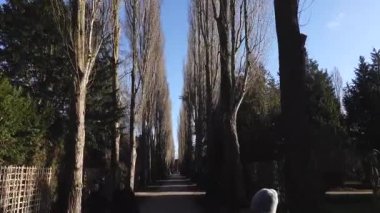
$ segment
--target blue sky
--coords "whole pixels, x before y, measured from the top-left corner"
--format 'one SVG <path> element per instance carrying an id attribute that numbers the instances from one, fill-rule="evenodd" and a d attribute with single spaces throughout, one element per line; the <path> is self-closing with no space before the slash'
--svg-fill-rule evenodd
<path id="1" fill-rule="evenodd" d="M 301 31 L 308 35 L 307 48 L 310 57 L 317 60 L 322 68 L 331 70 L 336 66 L 339 70 L 345 83 L 349 81 L 354 77 L 353 72 L 358 63 L 358 58 L 362 55 L 369 59 L 369 54 L 373 48 L 380 48 L 380 26 L 378 22 L 380 19 L 380 0 L 305 0 L 305 7 L 301 16 Z M 186 58 L 188 27 L 188 0 L 163 0 L 161 20 L 165 37 L 165 55 L 167 72 L 172 108 L 173 137 L 177 145 L 177 122 L 181 103 L 179 97 L 181 94 L 183 83 L 183 79 L 182 68 Z M 276 39 L 273 22 L 273 29 L 271 35 L 271 44 L 266 55 L 265 64 L 269 71 L 275 76 L 278 71 L 278 60 Z M 1 4 L 5 0 L 0 0 Z"/>
<path id="2" fill-rule="evenodd" d="M 339 69 L 344 82 L 350 81 L 354 76 L 354 69 L 358 63 L 359 56 L 363 55 L 368 59 L 373 48 L 380 48 L 380 28 L 378 22 L 380 19 L 380 0 L 375 0 L 307 0 L 305 11 L 301 15 L 301 31 L 308 36 L 306 47 L 310 57 L 317 60 L 322 68 L 332 70 L 335 66 Z M 278 69 L 277 55 L 277 44 L 274 40 L 268 55 L 267 66 L 272 73 L 276 73 Z"/>
<path id="3" fill-rule="evenodd" d="M 380 26 L 378 22 L 380 19 L 380 0 L 306 0 L 304 9 L 301 15 L 301 31 L 306 34 L 308 37 L 306 46 L 310 57 L 317 60 L 322 68 L 332 70 L 335 66 L 339 69 L 344 83 L 353 79 L 353 72 L 358 62 L 358 58 L 362 55 L 369 59 L 369 54 L 373 48 L 380 48 Z M 172 102 L 173 136 L 175 141 L 177 141 L 177 123 L 180 106 L 180 102 L 179 97 L 183 86 L 182 67 L 186 57 L 188 25 L 187 18 L 188 4 L 188 0 L 163 0 L 162 15 L 163 30 L 166 38 L 165 49 L 166 64 Z M 271 44 L 266 55 L 265 63 L 270 72 L 275 76 L 278 71 L 278 59 L 276 38 L 274 28 L 271 37 Z"/>
<path id="4" fill-rule="evenodd" d="M 178 98 L 181 96 L 183 84 L 183 66 L 185 62 L 187 50 L 188 21 L 188 0 L 163 0 L 161 16 L 161 20 L 165 37 L 165 57 L 168 81 L 169 85 L 172 109 L 173 138 L 175 142 L 175 146 L 178 147 L 177 136 L 178 117 L 181 104 L 181 100 Z"/>

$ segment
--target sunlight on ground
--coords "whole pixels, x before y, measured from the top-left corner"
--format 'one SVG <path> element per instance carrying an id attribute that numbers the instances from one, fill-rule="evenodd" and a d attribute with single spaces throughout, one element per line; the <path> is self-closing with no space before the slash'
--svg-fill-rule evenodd
<path id="1" fill-rule="evenodd" d="M 202 196 L 206 194 L 206 192 L 200 191 L 195 191 L 197 192 L 191 191 L 173 191 L 171 192 L 136 192 L 135 195 L 137 197 L 152 197 L 169 196 Z"/>
<path id="2" fill-rule="evenodd" d="M 195 187 L 198 185 L 194 184 L 175 184 L 173 185 L 155 185 L 147 186 L 147 188 L 170 188 L 185 187 Z"/>
<path id="3" fill-rule="evenodd" d="M 353 191 L 328 191 L 324 194 L 329 195 L 372 195 L 373 193 L 373 191 L 371 190 L 357 190 Z"/>
<path id="4" fill-rule="evenodd" d="M 182 182 L 191 181 L 191 180 L 187 178 L 188 179 L 175 179 L 161 180 L 157 180 L 157 182 L 162 182 L 160 183 L 165 182 Z M 178 178 L 180 177 L 179 175 Z"/>

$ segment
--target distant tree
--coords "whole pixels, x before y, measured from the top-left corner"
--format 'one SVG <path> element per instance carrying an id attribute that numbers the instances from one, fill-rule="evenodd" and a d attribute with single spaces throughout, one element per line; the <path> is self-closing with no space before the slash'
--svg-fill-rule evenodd
<path id="1" fill-rule="evenodd" d="M 317 61 L 308 58 L 306 65 L 306 83 L 307 105 L 307 114 L 310 127 L 311 154 L 311 160 L 313 165 L 315 166 L 320 178 L 314 180 L 316 187 L 318 184 L 319 196 L 321 196 L 323 191 L 330 187 L 335 187 L 342 183 L 344 172 L 344 159 L 343 148 L 347 138 L 345 129 L 343 123 L 342 124 L 343 118 L 340 108 L 340 103 L 336 93 L 332 76 L 328 74 L 326 70 L 319 68 Z"/>
<path id="2" fill-rule="evenodd" d="M 156 178 L 162 178 L 168 175 L 169 171 L 169 167 L 170 163 L 174 160 L 174 145 L 172 135 L 171 117 L 170 115 L 171 107 L 171 103 L 169 97 L 169 90 L 168 85 L 164 79 L 164 83 L 160 90 L 157 94 L 160 99 L 156 102 L 157 108 L 155 115 L 155 121 L 156 123 L 155 128 L 155 132 L 157 132 L 156 139 L 155 138 L 156 144 L 156 150 L 155 157 L 156 169 L 158 169 L 158 173 L 156 174 Z M 167 78 L 163 75 L 165 80 Z"/>
<path id="3" fill-rule="evenodd" d="M 191 115 L 189 114 L 189 110 L 187 109 L 188 105 L 188 103 L 184 100 L 181 107 L 179 118 L 178 138 L 179 142 L 179 157 L 181 165 L 181 173 L 185 174 L 186 175 L 191 175 L 192 159 L 193 150 L 192 139 L 192 133 L 193 135 L 191 124 Z"/>
<path id="4" fill-rule="evenodd" d="M 281 165 L 273 161 L 280 160 L 280 147 L 278 141 L 280 140 L 279 131 L 280 99 L 280 92 L 279 85 L 264 67 L 265 66 L 261 66 L 254 74 L 252 79 L 247 86 L 247 93 L 238 112 L 238 117 L 237 121 L 239 140 L 241 147 L 241 158 L 244 168 L 244 172 L 247 192 L 251 196 L 263 187 L 275 187 L 279 190 L 280 182 L 275 182 L 278 170 L 270 166 L 260 167 L 261 163 L 266 162 L 273 162 L 274 164 Z M 279 165 L 278 169 L 282 168 Z M 279 177 L 277 180 L 281 180 Z"/>
<path id="5" fill-rule="evenodd" d="M 218 58 L 219 50 L 219 43 L 217 35 L 217 26 L 213 14 L 211 0 L 201 1 L 192 0 L 190 4 L 189 30 L 188 49 L 186 63 L 183 68 L 185 85 L 183 89 L 182 100 L 182 115 L 181 122 L 183 122 L 182 136 L 180 140 L 181 145 L 182 171 L 198 181 L 202 185 L 204 183 L 206 188 L 212 189 L 216 182 L 211 174 L 216 174 L 217 166 L 216 152 L 217 143 L 214 144 L 213 133 L 213 129 L 212 118 L 215 110 L 216 102 L 219 93 L 220 67 Z M 193 148 L 193 138 L 195 143 Z"/>
<path id="6" fill-rule="evenodd" d="M 225 206 L 236 209 L 245 199 L 244 184 L 240 159 L 240 147 L 238 139 L 236 121 L 239 108 L 247 89 L 246 85 L 260 61 L 267 39 L 268 13 L 266 1 L 247 1 L 241 0 L 233 1 L 216 0 L 194 1 L 190 2 L 189 34 L 187 59 L 184 68 L 185 83 L 182 96 L 181 123 L 179 132 L 181 148 L 180 154 L 183 171 L 200 181 L 207 183 L 206 187 L 209 194 L 227 201 Z"/>
<path id="7" fill-rule="evenodd" d="M 163 45 L 163 34 L 160 21 L 161 9 L 161 0 L 149 0 L 144 2 L 143 7 L 141 28 L 139 35 L 139 46 L 141 62 L 139 66 L 139 72 L 142 78 L 142 81 L 140 97 L 139 118 L 141 126 L 141 142 L 140 147 L 142 151 L 140 156 L 141 162 L 141 167 L 140 171 L 142 171 L 140 176 L 141 182 L 146 184 L 148 180 L 152 181 L 153 176 L 157 177 L 157 172 L 153 175 L 154 162 L 159 161 L 165 165 L 161 168 L 166 169 L 164 156 L 173 151 L 168 145 L 172 143 L 172 138 L 164 136 L 166 139 L 152 140 L 153 136 L 152 128 L 156 128 L 156 124 L 163 124 L 155 122 L 155 115 L 158 111 L 163 112 L 162 110 L 170 106 L 169 100 L 167 99 L 168 94 L 166 78 L 166 70 L 164 62 Z M 158 129 L 162 136 L 166 134 L 161 134 L 167 131 L 171 131 L 171 127 L 165 126 L 165 128 Z M 158 150 L 154 149 L 154 143 L 161 143 L 163 149 Z M 161 101 L 165 101 L 160 105 L 156 105 Z M 153 155 L 161 157 L 155 159 Z M 165 110 L 166 117 L 168 115 Z"/>
<path id="8" fill-rule="evenodd" d="M 162 116 L 169 116 L 166 112 L 166 108 L 170 106 L 169 100 L 162 98 L 167 98 L 168 94 L 164 62 L 163 51 L 163 35 L 160 22 L 161 4 L 161 0 L 148 0 L 144 1 L 129 0 L 125 1 L 126 15 L 126 30 L 127 36 L 131 49 L 131 62 L 132 64 L 130 72 L 130 100 L 129 141 L 131 146 L 130 187 L 134 191 L 136 175 L 136 163 L 138 158 L 138 154 L 137 150 L 140 145 L 135 135 L 140 129 L 142 136 L 141 138 L 142 142 L 140 149 L 143 155 L 140 159 L 147 165 L 149 154 L 147 145 L 151 147 L 148 143 L 149 136 L 152 136 L 152 127 L 161 128 L 154 133 L 164 134 L 154 140 L 161 146 L 160 150 L 155 150 L 161 155 L 159 162 L 165 164 L 161 160 L 166 159 L 162 156 L 172 151 L 164 145 L 172 144 L 172 140 L 166 136 L 167 132 L 172 130 L 167 125 L 166 121 L 164 122 L 161 117 L 157 121 L 153 114 L 158 113 Z M 141 178 L 145 180 L 147 175 L 143 174 Z M 160 100 L 162 105 L 157 105 Z M 169 139 L 163 142 L 163 138 Z M 141 169 L 146 171 L 146 167 Z M 157 94 L 158 89 L 160 93 Z"/>
<path id="9" fill-rule="evenodd" d="M 334 88 L 335 94 L 340 104 L 342 100 L 342 93 L 343 81 L 339 71 L 335 66 L 331 74 L 331 78 Z"/>
<path id="10" fill-rule="evenodd" d="M 342 127 L 341 123 L 341 119 L 339 99 L 337 98 L 336 93 L 332 79 L 329 75 L 326 70 L 320 69 L 317 61 L 312 59 L 308 59 L 306 65 L 306 83 L 307 105 L 308 113 L 309 120 L 314 127 L 319 127 L 323 125 L 329 125 L 338 128 Z"/>
<path id="11" fill-rule="evenodd" d="M 278 125 L 278 119 L 280 112 L 280 95 L 279 86 L 267 71 L 262 67 L 254 73 L 255 78 L 248 83 L 247 94 L 238 113 L 238 118 L 237 122 L 238 126 L 238 132 L 241 143 L 241 153 L 242 161 L 246 164 L 255 161 L 272 160 L 276 158 L 275 154 L 276 150 L 276 141 L 279 140 L 277 131 Z"/>
<path id="12" fill-rule="evenodd" d="M 364 57 L 360 57 L 358 66 L 355 71 L 355 79 L 345 87 L 345 92 L 343 100 L 346 112 L 346 118 L 350 133 L 353 137 L 358 147 L 363 151 L 374 148 L 380 149 L 379 139 L 380 135 L 379 129 L 380 127 L 380 73 L 379 69 L 380 59 L 380 50 L 374 50 L 371 54 L 371 62 L 366 62 Z"/>
<path id="13" fill-rule="evenodd" d="M 122 111 L 114 102 L 114 77 L 112 56 L 109 50 L 103 47 L 100 51 L 94 69 L 95 74 L 92 79 L 91 86 L 88 91 L 86 103 L 86 150 L 84 163 L 85 167 L 96 168 L 103 168 L 110 169 L 111 164 L 115 163 L 110 158 L 112 154 L 114 143 L 114 124 L 122 115 Z M 104 41 L 107 45 L 111 41 Z"/>

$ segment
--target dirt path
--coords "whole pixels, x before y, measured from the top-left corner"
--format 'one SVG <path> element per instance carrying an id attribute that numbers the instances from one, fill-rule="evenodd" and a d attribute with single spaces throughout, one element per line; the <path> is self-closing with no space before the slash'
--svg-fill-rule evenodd
<path id="1" fill-rule="evenodd" d="M 205 212 L 202 203 L 203 199 L 205 195 L 205 192 L 199 190 L 196 184 L 192 183 L 190 180 L 185 177 L 178 175 L 172 175 L 169 179 L 165 180 L 160 180 L 154 185 L 149 186 L 143 191 L 136 192 L 135 194 L 137 198 L 140 213 L 200 213 Z"/>

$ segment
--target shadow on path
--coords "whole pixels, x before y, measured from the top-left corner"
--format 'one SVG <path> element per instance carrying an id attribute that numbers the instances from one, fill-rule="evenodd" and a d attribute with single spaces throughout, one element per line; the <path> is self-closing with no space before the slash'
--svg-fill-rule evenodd
<path id="1" fill-rule="evenodd" d="M 143 191 L 139 191 L 135 193 L 137 200 L 140 213 L 201 213 L 206 212 L 202 204 L 205 196 L 205 192 L 199 189 L 196 184 L 192 183 L 190 179 L 187 178 L 180 175 L 172 175 L 166 180 L 162 180 L 156 181 L 156 184 L 149 186 L 145 189 Z"/>

